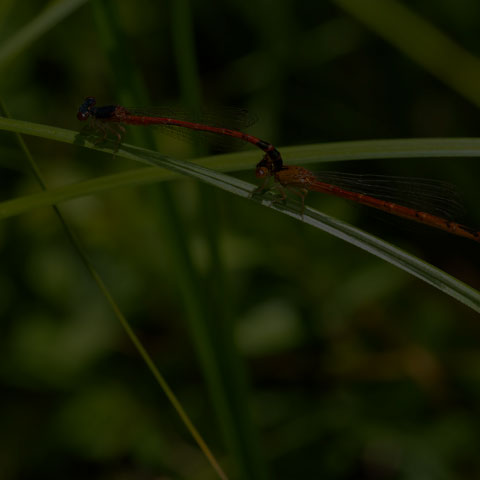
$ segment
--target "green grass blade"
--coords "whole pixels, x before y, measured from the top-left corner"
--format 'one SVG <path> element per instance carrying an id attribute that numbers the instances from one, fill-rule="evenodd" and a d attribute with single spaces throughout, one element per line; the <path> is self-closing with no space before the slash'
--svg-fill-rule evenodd
<path id="1" fill-rule="evenodd" d="M 364 23 L 370 28 L 418 64 L 476 105 L 480 107 L 480 60 L 452 40 L 440 30 L 396 0 L 333 0 L 341 7 Z"/>
<path id="2" fill-rule="evenodd" d="M 221 379 L 220 364 L 215 356 L 208 327 L 211 311 L 202 275 L 194 261 L 189 244 L 190 233 L 189 224 L 184 223 L 170 185 L 163 185 L 158 188 L 148 190 L 149 200 L 154 204 L 158 214 L 156 219 L 167 243 L 171 267 L 176 277 L 176 286 L 182 299 L 182 305 L 192 338 L 204 373 L 213 396 L 220 397 L 224 389 Z M 124 32 L 115 0 L 98 0 L 92 2 L 94 23 L 95 24 L 100 46 L 108 59 L 108 64 L 115 78 L 116 95 L 122 104 L 151 105 L 143 77 L 134 56 L 134 52 Z M 151 129 L 134 129 L 135 143 L 150 148 L 156 145 Z M 218 474 L 219 471 L 218 463 L 213 464 L 210 452 L 205 452 Z"/>
<path id="3" fill-rule="evenodd" d="M 418 158 L 441 158 L 478 157 L 480 153 L 480 138 L 413 138 L 408 139 L 366 140 L 357 141 L 337 142 L 281 148 L 282 155 L 290 164 L 302 163 L 300 164 L 336 161 L 355 160 L 383 159 Z"/>
<path id="4" fill-rule="evenodd" d="M 315 210 L 306 209 L 303 220 L 295 208 L 274 203 L 267 196 L 259 198 L 255 196 L 252 200 L 308 223 L 371 253 L 423 280 L 480 313 L 480 293 L 442 271 L 399 249 L 371 235 L 345 223 L 327 216 Z M 397 158 L 410 156 L 414 157 L 440 156 L 480 156 L 480 139 L 418 139 L 414 140 L 355 142 L 347 142 L 343 143 L 344 155 L 341 154 L 340 144 L 303 147 L 291 147 L 285 150 L 292 153 L 298 150 L 300 155 L 313 161 L 316 152 L 318 162 L 322 157 L 322 153 L 334 158 L 372 158 L 372 156 Z M 165 168 L 179 174 L 190 176 L 244 198 L 250 198 L 256 186 L 238 179 L 193 163 L 170 159 L 152 151 L 124 144 L 116 155 L 140 162 Z M 89 148 L 97 148 L 94 144 L 70 131 L 47 126 L 0 118 L 0 129 L 13 131 L 80 144 Z M 60 195 L 65 195 L 65 189 L 59 193 L 58 189 L 50 192 L 37 194 L 35 198 L 40 199 L 45 195 L 49 195 L 48 204 L 57 203 Z M 13 201 L 0 203 L 0 215 L 8 216 L 9 210 L 14 208 Z M 83 182 L 83 186 L 90 187 L 89 194 L 93 193 L 90 182 Z M 82 195 L 82 189 L 77 186 L 76 194 Z M 30 198 L 27 202 L 30 206 L 34 200 Z M 111 148 L 100 148 L 111 153 Z M 381 148 L 385 148 L 384 154 L 380 154 Z M 139 182 L 138 176 L 133 182 Z M 103 189 L 108 187 L 102 184 Z"/>
<path id="5" fill-rule="evenodd" d="M 431 285 L 469 307 L 480 313 L 480 292 L 443 271 L 405 251 L 377 237 L 350 225 L 340 220 L 321 213 L 317 210 L 306 207 L 302 218 L 296 208 L 278 206 L 273 203 L 270 207 L 333 235 L 370 253 L 407 272 Z"/>
<path id="6" fill-rule="evenodd" d="M 374 236 L 337 219 L 331 217 L 311 208 L 307 208 L 302 216 L 294 206 L 284 206 L 267 198 L 253 197 L 253 199 L 267 206 L 327 232 L 372 254 L 398 267 L 435 287 L 480 313 L 480 292 L 470 287 L 439 269 L 392 245 Z M 143 151 L 142 156 L 144 161 L 164 167 L 180 173 L 186 174 L 240 196 L 250 199 L 255 190 L 255 186 L 218 172 L 213 171 L 191 163 L 161 159 L 155 160 L 156 153 L 147 154 Z"/>
<path id="7" fill-rule="evenodd" d="M 371 140 L 336 142 L 285 147 L 281 148 L 283 158 L 290 164 L 354 160 L 378 159 L 419 158 L 457 158 L 480 157 L 480 138 L 425 138 L 403 139 Z M 82 133 L 54 126 L 19 120 L 0 117 L 0 130 L 15 132 L 86 147 L 112 153 L 112 144 L 103 144 L 97 145 Z M 251 150 L 242 152 L 218 155 L 199 160 L 212 168 L 230 171 L 252 169 L 259 158 L 258 150 Z"/>
<path id="8" fill-rule="evenodd" d="M 0 203 L 0 219 L 4 219 L 24 213 L 33 209 L 62 203 L 69 200 L 99 193 L 106 191 L 129 186 L 148 184 L 178 178 L 178 175 L 168 171 L 156 168 L 142 168 L 111 175 L 104 176 L 93 179 L 59 187 L 51 188 L 47 191 L 24 196 L 6 201 Z"/>
<path id="9" fill-rule="evenodd" d="M 209 336 L 201 339 L 215 358 L 215 365 L 211 366 L 216 370 L 214 377 L 219 381 L 215 385 L 210 381 L 211 396 L 228 449 L 229 454 L 233 461 L 238 479 L 262 480 L 267 477 L 267 469 L 262 456 L 258 436 L 250 409 L 248 381 L 244 364 L 234 340 L 234 323 L 230 306 L 232 302 L 224 270 L 223 259 L 219 246 L 220 226 L 214 213 L 218 207 L 217 197 L 211 189 L 199 188 L 199 201 L 197 205 L 197 213 L 201 218 L 202 230 L 208 250 L 209 266 L 206 278 L 206 291 L 215 292 L 215 299 L 210 296 L 205 309 L 209 317 L 204 327 Z M 169 4 L 170 20 L 171 25 L 170 30 L 182 103 L 193 111 L 200 109 L 202 104 L 201 93 L 202 88 L 198 68 L 191 0 L 171 0 Z"/>
<path id="10" fill-rule="evenodd" d="M 180 83 L 180 91 L 183 99 L 183 103 L 193 110 L 201 108 L 201 88 L 196 57 L 195 42 L 193 30 L 192 8 L 189 0 L 172 0 L 170 4 L 171 29 L 175 61 Z"/>
<path id="11" fill-rule="evenodd" d="M 44 11 L 21 29 L 12 37 L 4 42 L 0 48 L 0 69 L 8 61 L 17 55 L 38 39 L 46 32 L 62 21 L 66 17 L 86 2 L 88 0 L 64 0 L 60 2 L 52 2 L 46 7 Z"/>
<path id="12" fill-rule="evenodd" d="M 110 305 L 114 314 L 117 318 L 140 355 L 169 400 L 173 407 L 196 442 L 218 475 L 223 480 L 229 480 L 225 474 L 203 438 L 193 423 L 178 399 L 159 370 L 148 352 L 130 325 L 127 319 L 123 314 L 120 309 L 105 283 L 97 271 L 76 235 L 70 227 L 57 206 L 54 204 L 51 205 L 71 244 L 84 264 L 102 294 Z M 17 140 L 21 149 L 24 153 L 27 159 L 29 165 L 36 179 L 44 192 L 48 192 L 46 184 L 40 171 L 21 135 L 22 134 L 16 133 Z M 0 100 L 0 109 L 1 113 L 8 115 L 5 105 Z"/>

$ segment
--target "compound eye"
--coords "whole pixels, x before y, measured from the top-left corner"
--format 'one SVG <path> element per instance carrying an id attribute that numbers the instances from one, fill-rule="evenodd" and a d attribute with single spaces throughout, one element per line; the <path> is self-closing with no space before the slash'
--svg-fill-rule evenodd
<path id="1" fill-rule="evenodd" d="M 259 178 L 265 177 L 268 173 L 268 169 L 265 167 L 257 167 L 256 172 L 256 177 Z"/>
<path id="2" fill-rule="evenodd" d="M 84 112 L 80 111 L 77 114 L 77 119 L 81 121 L 85 121 L 89 117 L 89 113 L 88 112 Z"/>

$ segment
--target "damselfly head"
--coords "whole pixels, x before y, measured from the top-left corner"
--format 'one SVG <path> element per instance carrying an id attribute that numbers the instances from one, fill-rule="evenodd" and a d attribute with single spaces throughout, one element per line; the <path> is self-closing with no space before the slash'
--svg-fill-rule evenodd
<path id="1" fill-rule="evenodd" d="M 256 165 L 256 177 L 259 178 L 264 178 L 268 177 L 271 173 L 271 161 L 268 155 L 265 155 L 261 161 Z"/>
<path id="2" fill-rule="evenodd" d="M 256 177 L 259 178 L 264 178 L 268 176 L 269 174 L 268 168 L 264 166 L 261 166 L 257 165 L 256 170 Z"/>
<path id="3" fill-rule="evenodd" d="M 275 166 L 273 161 L 268 152 L 256 166 L 256 177 L 259 178 L 265 178 L 270 175 L 273 175 L 275 171 Z"/>
<path id="4" fill-rule="evenodd" d="M 96 99 L 93 97 L 86 97 L 84 101 L 80 107 L 79 108 L 77 114 L 77 119 L 81 121 L 83 121 L 87 120 L 90 115 L 91 111 L 91 109 L 96 103 Z"/>

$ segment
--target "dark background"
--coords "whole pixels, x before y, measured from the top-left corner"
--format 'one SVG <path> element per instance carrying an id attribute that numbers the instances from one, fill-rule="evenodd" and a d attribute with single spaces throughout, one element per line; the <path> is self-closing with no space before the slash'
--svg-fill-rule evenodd
<path id="1" fill-rule="evenodd" d="M 258 478 L 288 479 L 296 478 L 367 479 L 471 479 L 479 476 L 480 325 L 477 314 L 429 285 L 344 242 L 240 198 L 185 180 L 171 184 L 175 206 L 198 277 L 207 285 L 206 302 L 214 310 L 219 303 L 229 312 L 238 349 L 250 385 L 249 404 L 258 438 Z M 188 45 L 182 44 L 173 1 L 111 1 L 117 39 L 109 52 L 106 32 L 93 1 L 82 5 L 1 66 L 0 93 L 14 118 L 79 130 L 76 111 L 84 96 L 95 95 L 103 104 L 132 102 L 141 95 L 145 104 L 213 105 L 246 107 L 260 116 L 251 132 L 281 147 L 335 141 L 421 137 L 478 137 L 478 105 L 332 1 L 180 1 L 191 12 L 191 35 L 197 72 L 181 73 Z M 0 479 L 83 479 L 216 478 L 108 308 L 49 208 L 41 208 L 0 223 Z M 222 433 L 223 417 L 213 405 L 186 320 L 189 301 L 179 284 L 156 204 L 151 199 L 156 185 L 111 191 L 60 205 L 123 311 L 231 478 L 238 478 Z M 478 289 L 480 285 L 480 264 L 477 243 L 413 226 L 380 221 L 376 214 L 348 202 L 311 194 L 307 203 L 383 237 Z M 353 161 L 327 167 L 337 170 L 425 177 L 455 182 L 464 199 L 467 224 L 480 226 L 478 158 Z M 137 166 L 111 156 L 38 138 L 25 138 L 50 186 L 58 186 Z M 480 4 L 476 2 L 401 1 L 473 55 L 480 55 Z M 11 134 L 0 134 L 0 180 L 2 201 L 39 191 Z M 4 45 L 42 13 L 44 2 L 31 0 L 3 6 L 0 41 Z M 214 221 L 224 289 L 215 289 L 205 224 Z M 165 139 L 166 154 L 190 159 L 191 149 Z M 439 50 L 438 63 L 454 70 L 457 59 Z M 144 87 L 136 96 L 127 89 L 141 77 Z M 205 195 L 210 201 L 208 215 L 198 207 Z M 238 174 L 254 183 L 254 155 L 251 171 Z M 407 40 L 410 26 L 398 20 Z"/>

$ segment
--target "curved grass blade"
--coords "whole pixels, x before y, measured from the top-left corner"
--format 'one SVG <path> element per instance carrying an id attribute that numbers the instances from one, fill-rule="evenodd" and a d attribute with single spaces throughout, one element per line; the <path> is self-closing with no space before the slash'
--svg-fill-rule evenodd
<path id="1" fill-rule="evenodd" d="M 336 142 L 285 147 L 281 147 L 282 155 L 291 164 L 302 164 L 338 161 L 375 159 L 416 158 L 439 158 L 480 157 L 480 138 L 416 138 L 408 139 L 370 140 Z M 31 122 L 0 117 L 0 130 L 15 132 L 86 147 L 111 153 L 113 145 L 104 144 L 96 145 L 83 133 L 58 127 Z M 239 152 L 232 154 L 225 154 L 207 157 L 209 166 L 227 171 L 252 169 L 252 157 L 258 158 L 258 150 L 252 150 L 247 152 Z"/>
<path id="2" fill-rule="evenodd" d="M 88 0 L 64 0 L 60 2 L 54 2 L 47 6 L 44 11 L 27 24 L 8 40 L 4 41 L 0 49 L 0 69 L 8 60 L 17 55 L 45 33 L 63 20 L 67 16 L 83 4 Z"/>
<path id="3" fill-rule="evenodd" d="M 190 418 L 188 414 L 160 371 L 145 347 L 131 326 L 128 320 L 123 314 L 121 310 L 110 291 L 87 254 L 80 241 L 66 220 L 55 202 L 51 205 L 71 244 L 88 271 L 125 331 L 145 363 L 148 368 L 188 430 L 201 450 L 204 454 L 214 470 L 222 480 L 228 480 L 228 478 L 200 433 Z M 21 135 L 17 133 L 17 140 L 21 149 L 24 153 L 36 179 L 44 193 L 48 193 L 48 189 L 40 171 Z M 0 100 L 0 111 L 6 112 L 6 108 Z"/>
<path id="4" fill-rule="evenodd" d="M 129 145 L 123 145 L 116 155 L 146 164 L 162 167 L 179 174 L 190 176 L 234 194 L 257 202 L 323 230 L 376 256 L 396 266 L 444 292 L 467 306 L 480 313 L 480 293 L 476 290 L 435 267 L 400 249 L 378 238 L 311 208 L 306 208 L 303 218 L 296 206 L 283 205 L 276 203 L 267 196 L 253 196 L 256 186 L 238 179 L 193 163 L 167 158 L 156 152 Z M 343 158 L 362 158 L 398 156 L 439 156 L 439 152 L 443 152 L 444 156 L 480 156 L 480 139 L 419 139 L 415 140 L 352 142 L 344 142 L 343 147 Z M 79 139 L 79 135 L 67 130 L 0 118 L 0 128 L 11 130 L 78 144 L 90 148 L 98 148 L 86 139 Z M 310 156 L 317 152 L 317 161 L 322 158 L 322 152 L 341 157 L 340 144 L 318 146 L 298 147 L 298 151 Z M 54 191 L 49 192 L 51 203 L 58 203 Z M 297 146 L 283 150 L 291 152 L 297 151 Z M 5 212 L 5 201 L 0 207 L 0 212 Z M 112 153 L 112 149 L 102 148 L 100 149 Z M 77 189 L 77 194 L 81 195 L 82 188 Z M 382 147 L 386 149 L 381 155 Z"/>
<path id="5" fill-rule="evenodd" d="M 394 0 L 372 0 L 361 2 L 354 0 L 333 0 L 336 4 L 355 17 L 405 55 L 477 106 L 480 106 L 480 93 L 478 86 L 480 79 L 480 59 L 454 41 L 450 37 L 427 20 L 410 9 L 402 2 Z"/>

